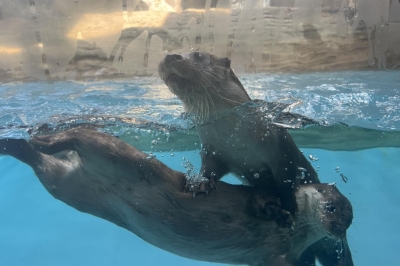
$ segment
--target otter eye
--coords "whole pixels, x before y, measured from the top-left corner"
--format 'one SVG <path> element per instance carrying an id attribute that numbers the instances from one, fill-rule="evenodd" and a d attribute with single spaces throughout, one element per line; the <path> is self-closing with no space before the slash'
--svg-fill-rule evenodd
<path id="1" fill-rule="evenodd" d="M 193 58 L 197 61 L 201 61 L 202 60 L 202 56 L 201 53 L 198 52 L 194 52 L 193 54 Z"/>
<path id="2" fill-rule="evenodd" d="M 331 213 L 333 213 L 336 209 L 336 207 L 334 205 L 330 204 L 329 203 L 326 207 L 326 210 Z"/>

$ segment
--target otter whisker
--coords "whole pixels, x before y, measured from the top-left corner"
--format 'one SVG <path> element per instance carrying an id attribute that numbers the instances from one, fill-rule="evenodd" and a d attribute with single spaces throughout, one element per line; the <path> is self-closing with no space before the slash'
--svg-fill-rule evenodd
<path id="1" fill-rule="evenodd" d="M 223 99 L 232 103 L 238 104 L 242 104 L 242 102 L 237 101 L 230 99 L 227 98 L 220 95 L 218 96 Z"/>
<path id="2" fill-rule="evenodd" d="M 213 107 L 215 116 L 214 119 L 218 119 L 217 110 L 214 102 L 211 96 L 208 91 L 209 90 L 205 90 L 205 94 L 207 101 L 208 104 L 208 99 L 210 101 Z M 208 108 L 210 108 L 209 105 L 208 106 L 207 104 Z M 208 112 L 209 113 L 210 113 L 209 109 Z"/>
<path id="3" fill-rule="evenodd" d="M 210 120 L 209 119 L 210 111 L 209 113 L 210 108 L 209 103 L 209 99 L 206 93 L 204 96 L 205 99 L 204 99 L 207 105 L 206 112 L 206 120 Z"/>
<path id="4" fill-rule="evenodd" d="M 206 104 L 207 104 L 205 95 L 201 95 L 201 111 L 202 119 L 201 121 L 203 122 L 207 120 L 206 113 Z"/>

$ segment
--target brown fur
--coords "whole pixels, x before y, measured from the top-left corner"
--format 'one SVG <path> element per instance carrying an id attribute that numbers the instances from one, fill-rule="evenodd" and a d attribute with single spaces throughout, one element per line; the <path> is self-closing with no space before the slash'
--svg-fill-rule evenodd
<path id="1" fill-rule="evenodd" d="M 195 52 L 183 55 L 169 55 L 159 64 L 159 74 L 171 91 L 183 101 L 185 110 L 198 118 L 197 130 L 203 147 L 202 154 L 202 167 L 200 172 L 204 177 L 218 180 L 228 173 L 232 173 L 245 183 L 262 188 L 270 193 L 276 192 L 282 203 L 283 208 L 290 211 L 294 216 L 296 208 L 296 202 L 293 191 L 302 183 L 320 183 L 317 174 L 309 162 L 299 150 L 286 130 L 268 122 L 255 107 L 243 105 L 251 100 L 240 82 L 230 68 L 228 59 L 220 58 L 204 53 Z M 299 167 L 307 170 L 304 179 L 298 178 L 301 174 Z"/>
<path id="2" fill-rule="evenodd" d="M 6 139 L 0 140 L 0 153 L 10 155 L 30 165 L 47 191 L 56 198 L 79 210 L 107 220 L 132 232 L 151 244 L 178 255 L 193 259 L 220 263 L 258 265 L 305 265 L 309 258 L 302 259 L 301 254 L 313 243 L 333 232 L 338 232 L 338 236 L 344 234 L 351 222 L 352 214 L 350 202 L 333 186 L 322 184 L 302 186 L 296 191 L 299 209 L 295 219 L 297 225 L 295 230 L 279 228 L 275 222 L 266 220 L 255 213 L 251 203 L 260 193 L 256 188 L 238 185 L 230 185 L 222 182 L 218 183 L 219 191 L 208 196 L 200 195 L 195 201 L 190 194 L 182 192 L 185 181 L 184 174 L 173 170 L 155 159 L 147 159 L 147 155 L 112 136 L 87 129 L 78 128 L 54 134 L 36 137 L 29 141 L 24 140 Z M 332 231 L 329 226 L 340 224 L 337 231 Z M 336 211 L 332 211 L 331 205 L 336 206 Z M 328 223 L 321 224 L 321 219 Z"/>
<path id="3" fill-rule="evenodd" d="M 310 163 L 300 151 L 286 130 L 272 123 L 255 107 L 247 104 L 251 99 L 230 67 L 230 61 L 226 58 L 218 58 L 209 54 L 197 52 L 187 54 L 177 55 L 167 55 L 159 66 L 159 74 L 170 90 L 182 100 L 186 111 L 194 115 L 198 120 L 197 130 L 203 147 L 201 152 L 202 158 L 202 164 L 200 175 L 211 180 L 218 180 L 228 173 L 232 173 L 244 183 L 254 186 L 263 191 L 268 195 L 274 195 L 279 198 L 283 209 L 289 211 L 294 217 L 299 207 L 295 192 L 305 184 L 316 184 L 320 183 L 318 176 Z M 333 248 L 337 244 L 336 240 L 329 238 L 323 240 L 329 245 L 324 249 L 314 247 L 307 251 L 302 261 L 313 265 L 317 256 L 326 266 L 337 265 L 352 265 L 352 261 L 346 238 L 342 235 L 340 245 L 347 251 L 343 257 L 337 256 Z M 309 208 L 308 214 L 318 213 L 316 206 Z M 337 229 L 331 227 L 327 230 L 331 233 Z M 309 229 L 305 228 L 303 234 L 309 234 Z M 302 249 L 303 245 L 299 243 L 296 248 Z M 316 246 L 322 246 L 323 242 Z M 322 223 L 327 220 L 322 219 Z"/>

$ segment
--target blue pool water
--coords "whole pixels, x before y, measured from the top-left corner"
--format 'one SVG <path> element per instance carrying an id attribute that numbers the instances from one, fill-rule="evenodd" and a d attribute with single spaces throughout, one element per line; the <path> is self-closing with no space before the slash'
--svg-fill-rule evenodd
<path id="1" fill-rule="evenodd" d="M 37 179 L 29 167 L 8 156 L 0 156 L 0 265 L 196 265 L 213 265 L 208 263 L 185 259 L 151 246 L 131 233 L 108 222 L 87 214 L 81 213 L 50 196 Z M 182 125 L 186 124 L 180 116 L 182 109 L 180 102 L 155 78 L 120 82 L 88 83 L 60 83 L 0 84 L 0 137 L 28 137 L 25 126 L 33 126 L 45 122 L 56 123 L 61 119 L 76 115 L 95 114 L 142 118 L 160 123 Z M 400 147 L 377 147 L 370 149 L 347 151 L 333 151 L 321 149 L 302 149 L 306 155 L 312 154 L 320 159 L 312 164 L 319 170 L 321 182 L 336 182 L 339 189 L 351 201 L 354 211 L 354 221 L 348 232 L 348 239 L 355 265 L 396 265 L 400 259 L 398 244 L 400 213 L 399 209 L 400 197 L 400 169 L 399 165 Z M 248 76 L 241 78 L 251 97 L 272 101 L 291 96 L 302 99 L 304 103 L 294 111 L 327 123 L 344 122 L 350 125 L 385 131 L 400 131 L 400 72 L 342 72 L 338 73 L 321 73 L 294 75 Z M 153 152 L 157 157 L 171 167 L 183 171 L 183 155 L 199 168 L 200 161 L 197 150 L 185 151 L 174 151 L 174 156 L 169 152 Z M 342 174 L 349 178 L 345 184 L 336 169 L 339 165 Z M 114 129 L 113 134 L 124 134 L 123 129 Z M 227 177 L 226 182 L 238 182 L 231 177 Z M 151 149 L 150 142 L 147 149 Z"/>

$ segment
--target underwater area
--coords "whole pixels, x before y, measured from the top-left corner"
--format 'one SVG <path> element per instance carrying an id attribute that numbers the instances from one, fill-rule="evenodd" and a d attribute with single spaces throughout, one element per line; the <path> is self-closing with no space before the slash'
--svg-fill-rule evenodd
<path id="1" fill-rule="evenodd" d="M 400 232 L 397 222 L 400 218 L 398 207 L 400 185 L 398 159 L 400 155 L 400 76 L 398 72 L 368 71 L 300 74 L 269 74 L 243 75 L 239 77 L 251 98 L 269 101 L 301 101 L 292 111 L 314 119 L 322 124 L 290 131 L 296 143 L 306 156 L 313 155 L 313 164 L 322 182 L 334 183 L 353 205 L 354 215 L 353 223 L 347 231 L 349 243 L 355 265 L 395 264 L 400 258 L 397 249 L 397 238 Z M 29 138 L 28 132 L 35 132 L 44 122 L 51 131 L 81 125 L 94 125 L 100 130 L 116 136 L 141 150 L 152 154 L 172 168 L 185 172 L 184 158 L 200 169 L 199 140 L 189 121 L 182 117 L 183 107 L 181 103 L 158 78 L 137 78 L 118 82 L 59 82 L 9 83 L 0 85 L 0 93 L 7 96 L 0 99 L 0 137 L 5 138 Z M 177 265 L 213 265 L 209 263 L 191 260 L 177 256 L 152 246 L 128 231 L 91 215 L 79 212 L 60 201 L 54 199 L 39 182 L 31 168 L 9 156 L 0 156 L 0 232 L 0 265 Z M 229 175 L 224 181 L 239 184 L 238 180 Z"/>

